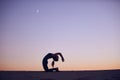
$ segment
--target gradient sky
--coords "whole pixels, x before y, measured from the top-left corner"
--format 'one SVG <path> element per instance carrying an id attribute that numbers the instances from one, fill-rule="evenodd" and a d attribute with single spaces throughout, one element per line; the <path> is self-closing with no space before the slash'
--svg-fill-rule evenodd
<path id="1" fill-rule="evenodd" d="M 65 62 L 63 64 L 61 60 L 57 64 L 56 62 L 56 66 L 60 67 L 61 70 L 83 70 L 116 69 L 120 69 L 120 1 L 116 0 L 90 0 L 92 1 L 86 0 L 31 0 L 1 0 L 0 3 L 0 70 L 39 70 L 43 71 L 42 64 L 42 60 L 45 55 L 50 52 L 53 53 L 57 52 L 61 52 L 65 58 Z"/>

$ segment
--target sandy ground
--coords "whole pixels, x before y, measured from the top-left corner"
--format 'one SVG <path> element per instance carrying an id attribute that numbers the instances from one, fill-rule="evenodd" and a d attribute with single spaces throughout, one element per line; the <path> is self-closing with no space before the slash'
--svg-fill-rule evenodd
<path id="1" fill-rule="evenodd" d="M 68 71 L 54 72 L 50 72 L 34 71 L 0 71 L 0 80 L 120 80 L 120 70 L 102 70 L 100 71 Z"/>

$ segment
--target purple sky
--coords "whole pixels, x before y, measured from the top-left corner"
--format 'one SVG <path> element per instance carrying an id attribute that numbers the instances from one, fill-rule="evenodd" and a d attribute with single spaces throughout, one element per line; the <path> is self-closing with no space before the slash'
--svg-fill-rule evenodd
<path id="1" fill-rule="evenodd" d="M 0 1 L 0 10 L 1 8 L 0 15 L 0 37 L 1 35 L 0 42 L 0 70 L 43 70 L 41 62 L 43 57 L 48 53 L 51 52 L 60 52 L 64 55 L 65 59 L 65 61 L 63 64 L 61 61 L 56 64 L 56 66 L 58 66 L 63 70 L 76 70 L 97 69 L 120 69 L 120 1 L 116 0 L 109 0 L 111 1 L 105 0 L 91 0 L 93 1 L 85 0 L 86 1 L 80 0 L 81 1 L 76 0 L 70 1 L 66 0 L 58 1 L 50 0 L 52 1 L 46 0 L 19 0 L 21 1 L 14 0 L 8 1 L 10 0 L 6 0 L 4 1 Z"/>

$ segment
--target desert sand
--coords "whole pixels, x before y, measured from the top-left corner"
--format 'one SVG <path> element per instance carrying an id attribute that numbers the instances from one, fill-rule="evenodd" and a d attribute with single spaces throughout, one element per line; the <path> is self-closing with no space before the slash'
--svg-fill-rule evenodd
<path id="1" fill-rule="evenodd" d="M 95 71 L 68 71 L 52 72 L 36 71 L 0 71 L 0 80 L 120 80 L 120 70 L 99 70 Z"/>

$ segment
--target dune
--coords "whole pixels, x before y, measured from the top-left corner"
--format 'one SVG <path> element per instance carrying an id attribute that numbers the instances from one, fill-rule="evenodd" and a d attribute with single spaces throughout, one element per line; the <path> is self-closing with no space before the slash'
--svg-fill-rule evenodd
<path id="1" fill-rule="evenodd" d="M 52 72 L 36 71 L 0 71 L 0 80 L 120 80 L 120 70 L 99 70 L 95 71 L 68 71 Z"/>

